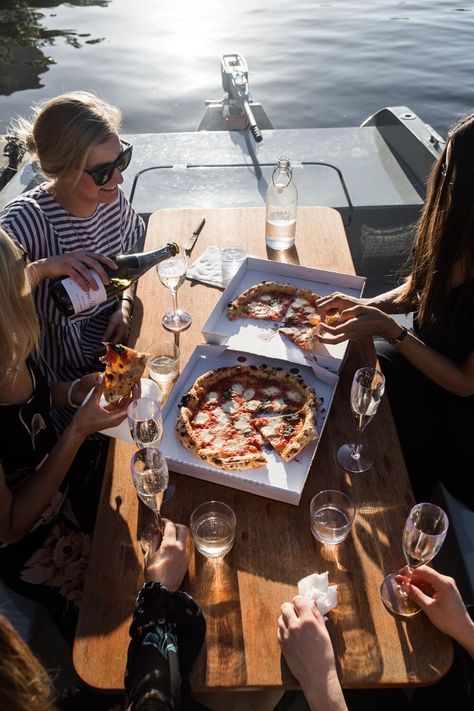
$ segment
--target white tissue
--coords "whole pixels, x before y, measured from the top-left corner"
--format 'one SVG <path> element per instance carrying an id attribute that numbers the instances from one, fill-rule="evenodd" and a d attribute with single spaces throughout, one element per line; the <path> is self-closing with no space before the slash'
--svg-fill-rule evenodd
<path id="1" fill-rule="evenodd" d="M 328 585 L 328 571 L 321 574 L 314 573 L 302 579 L 298 583 L 298 590 L 300 595 L 306 599 L 308 603 L 314 600 L 321 615 L 325 615 L 331 610 L 337 606 L 337 585 Z"/>
<path id="2" fill-rule="evenodd" d="M 193 264 L 188 267 L 186 276 L 189 279 L 224 288 L 222 269 L 222 264 L 221 251 L 219 247 L 209 246 L 205 251 Z"/>

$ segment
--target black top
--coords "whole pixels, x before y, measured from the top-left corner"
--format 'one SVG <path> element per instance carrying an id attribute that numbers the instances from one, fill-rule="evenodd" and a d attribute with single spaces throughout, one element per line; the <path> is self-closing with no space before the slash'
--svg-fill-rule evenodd
<path id="1" fill-rule="evenodd" d="M 447 298 L 446 313 L 451 315 L 447 324 L 441 323 L 428 327 L 421 327 L 417 319 L 417 314 L 414 315 L 414 331 L 419 338 L 429 346 L 460 364 L 466 360 L 471 352 L 474 352 L 474 278 L 456 287 L 450 291 Z"/>

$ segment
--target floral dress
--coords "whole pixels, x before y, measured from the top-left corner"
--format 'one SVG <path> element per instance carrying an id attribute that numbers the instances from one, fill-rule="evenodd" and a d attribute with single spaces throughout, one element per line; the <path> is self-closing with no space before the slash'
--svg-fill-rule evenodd
<path id="1" fill-rule="evenodd" d="M 94 513 L 87 510 L 96 502 L 100 484 L 95 473 L 105 454 L 98 452 L 104 443 L 89 442 L 80 450 L 62 483 L 49 504 L 27 534 L 20 541 L 8 544 L 0 541 L 0 577 L 7 586 L 19 593 L 43 603 L 68 641 L 72 641 L 82 592 L 84 575 L 87 565 L 90 547 L 90 536 L 88 531 L 93 523 Z M 33 393 L 27 401 L 19 405 L 0 405 L 0 429 L 2 436 L 0 447 L 0 459 L 8 487 L 13 490 L 27 479 L 47 458 L 57 439 L 51 419 L 51 404 L 48 384 L 32 362 L 28 362 L 33 385 Z M 68 516 L 64 513 L 65 499 L 69 499 Z M 83 472 L 95 472 L 88 481 Z"/>

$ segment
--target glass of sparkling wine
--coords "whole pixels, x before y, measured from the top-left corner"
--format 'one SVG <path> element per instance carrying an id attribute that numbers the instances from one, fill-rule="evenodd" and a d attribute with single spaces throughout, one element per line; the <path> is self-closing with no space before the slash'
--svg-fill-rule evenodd
<path id="1" fill-rule="evenodd" d="M 445 539 L 449 523 L 446 513 L 436 505 L 429 503 L 419 503 L 412 508 L 407 518 L 403 533 L 403 550 L 410 572 L 406 579 L 406 583 L 410 582 L 414 569 L 432 560 L 440 549 Z M 383 581 L 381 585 L 381 596 L 385 606 L 392 612 L 403 617 L 410 617 L 418 613 L 420 609 L 418 605 L 408 597 L 407 593 L 402 590 L 396 580 L 397 574 L 390 574 Z"/>
<path id="2" fill-rule="evenodd" d="M 235 536 L 236 524 L 236 517 L 234 511 L 227 505 L 221 502 L 215 501 L 209 501 L 198 506 L 191 515 L 190 523 L 190 527 L 195 545 L 199 552 L 209 558 L 216 558 L 224 555 L 232 548 Z"/>
<path id="3" fill-rule="evenodd" d="M 144 529 L 140 538 L 142 549 L 145 553 L 156 535 L 163 532 L 164 527 L 160 512 L 165 492 L 168 486 L 169 474 L 167 463 L 163 454 L 155 447 L 145 447 L 135 451 L 131 458 L 131 471 L 137 495 L 146 506 L 153 511 L 155 520 Z"/>
<path id="4" fill-rule="evenodd" d="M 161 322 L 165 328 L 174 332 L 178 332 L 188 328 L 191 323 L 192 319 L 190 314 L 178 308 L 177 292 L 179 287 L 184 283 L 186 277 L 187 261 L 184 252 L 180 252 L 176 256 L 161 262 L 157 265 L 157 270 L 161 283 L 171 291 L 173 302 L 173 310 L 165 313 Z"/>
<path id="5" fill-rule="evenodd" d="M 161 441 L 163 433 L 163 424 L 160 406 L 158 402 L 150 398 L 138 398 L 130 403 L 127 411 L 128 417 L 128 421 L 131 435 L 138 447 L 158 447 Z"/>
<path id="6" fill-rule="evenodd" d="M 356 512 L 356 508 L 350 498 L 343 493 L 336 490 L 327 490 L 320 492 L 313 497 L 310 504 L 310 523 L 313 536 L 321 543 L 332 545 L 341 543 L 349 534 L 353 524 Z"/>
<path id="7" fill-rule="evenodd" d="M 355 371 L 351 389 L 351 407 L 357 421 L 357 429 L 360 434 L 372 419 L 376 413 L 385 389 L 385 376 L 378 370 L 371 367 L 365 367 Z M 364 454 L 362 444 L 358 443 L 342 444 L 337 453 L 337 461 L 347 472 L 358 473 L 367 471 L 373 466 L 373 460 Z"/>

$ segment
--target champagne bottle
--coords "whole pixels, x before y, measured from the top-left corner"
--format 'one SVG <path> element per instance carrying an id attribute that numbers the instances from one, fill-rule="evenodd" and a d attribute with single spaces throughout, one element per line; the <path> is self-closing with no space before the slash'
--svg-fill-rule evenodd
<path id="1" fill-rule="evenodd" d="M 109 278 L 109 283 L 105 286 L 95 271 L 90 270 L 99 288 L 94 290 L 83 291 L 72 278 L 61 278 L 49 281 L 49 287 L 51 296 L 58 309 L 65 315 L 70 316 L 80 313 L 108 300 L 120 294 L 134 283 L 140 277 L 152 267 L 164 260 L 174 256 L 180 252 L 177 243 L 170 243 L 156 250 L 140 253 L 126 254 L 115 257 L 114 260 L 118 268 L 114 270 L 102 265 Z"/>

